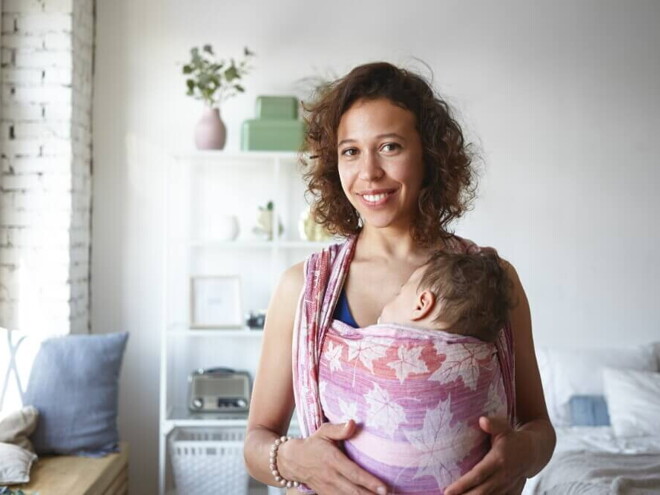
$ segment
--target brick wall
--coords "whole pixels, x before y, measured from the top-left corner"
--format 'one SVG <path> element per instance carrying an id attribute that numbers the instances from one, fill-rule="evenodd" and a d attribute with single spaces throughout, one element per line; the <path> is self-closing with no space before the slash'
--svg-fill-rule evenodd
<path id="1" fill-rule="evenodd" d="M 0 326 L 57 333 L 83 333 L 89 331 L 89 313 L 91 174 L 91 123 L 94 15 L 94 0 L 2 0 L 1 68 L 0 149 L 2 156 L 0 172 Z"/>

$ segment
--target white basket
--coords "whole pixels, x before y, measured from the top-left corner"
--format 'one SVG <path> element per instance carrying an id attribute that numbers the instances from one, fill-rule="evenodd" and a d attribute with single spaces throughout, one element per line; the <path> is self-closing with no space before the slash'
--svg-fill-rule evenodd
<path id="1" fill-rule="evenodd" d="M 173 467 L 175 484 L 179 495 L 215 495 L 224 494 L 239 495 L 248 493 L 249 477 L 244 465 L 243 450 L 245 432 L 244 428 L 206 429 L 193 428 L 187 429 L 181 428 L 175 430 L 170 437 L 169 446 Z"/>

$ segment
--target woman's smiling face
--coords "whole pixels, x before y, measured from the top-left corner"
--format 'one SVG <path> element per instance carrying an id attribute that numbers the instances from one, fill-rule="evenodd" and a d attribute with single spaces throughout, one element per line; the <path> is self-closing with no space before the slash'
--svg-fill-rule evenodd
<path id="1" fill-rule="evenodd" d="M 381 228 L 409 229 L 414 215 L 417 211 L 417 202 L 421 187 L 424 173 L 421 139 L 416 129 L 414 114 L 385 98 L 371 100 L 358 100 L 343 114 L 338 127 L 338 169 L 343 190 L 349 200 L 359 213 L 365 225 Z"/>

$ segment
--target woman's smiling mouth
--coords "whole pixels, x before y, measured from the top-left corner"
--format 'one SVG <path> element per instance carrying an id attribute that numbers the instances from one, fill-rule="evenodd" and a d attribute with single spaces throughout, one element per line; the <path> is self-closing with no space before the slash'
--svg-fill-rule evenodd
<path id="1" fill-rule="evenodd" d="M 386 203 L 391 196 L 397 191 L 395 190 L 380 190 L 376 191 L 373 191 L 358 193 L 358 195 L 361 199 L 363 203 L 369 206 L 378 206 Z"/>

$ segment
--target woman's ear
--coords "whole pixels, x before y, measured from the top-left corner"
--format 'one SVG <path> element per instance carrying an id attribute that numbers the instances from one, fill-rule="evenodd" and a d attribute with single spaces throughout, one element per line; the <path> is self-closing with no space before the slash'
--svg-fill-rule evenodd
<path id="1" fill-rule="evenodd" d="M 417 294 L 411 320 L 416 321 L 422 320 L 431 314 L 435 308 L 436 298 L 434 294 L 429 289 L 423 289 Z"/>

